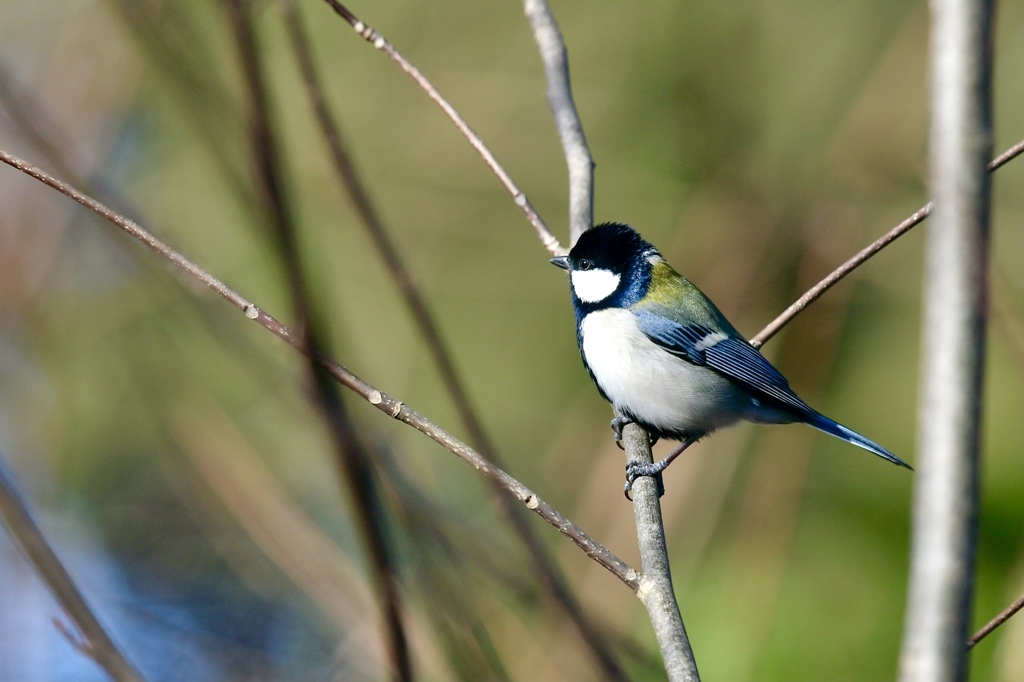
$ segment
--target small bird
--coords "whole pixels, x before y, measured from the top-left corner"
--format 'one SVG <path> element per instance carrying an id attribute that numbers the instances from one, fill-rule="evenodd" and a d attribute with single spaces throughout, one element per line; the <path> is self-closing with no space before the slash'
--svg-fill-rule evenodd
<path id="1" fill-rule="evenodd" d="M 696 286 L 675 271 L 656 249 L 627 224 L 603 223 L 583 233 L 568 255 L 550 259 L 553 264 L 570 272 L 570 285 L 577 326 L 577 339 L 583 362 L 602 396 L 612 404 L 616 414 L 611 424 L 619 443 L 623 426 L 631 421 L 645 428 L 652 437 L 683 441 L 680 447 L 659 462 L 627 464 L 626 496 L 637 477 L 659 475 L 684 448 L 717 430 L 742 420 L 765 424 L 805 423 L 823 432 L 860 447 L 900 466 L 912 467 L 876 443 L 815 411 L 795 394 L 782 374 L 756 349 L 745 340 L 719 310 Z"/>

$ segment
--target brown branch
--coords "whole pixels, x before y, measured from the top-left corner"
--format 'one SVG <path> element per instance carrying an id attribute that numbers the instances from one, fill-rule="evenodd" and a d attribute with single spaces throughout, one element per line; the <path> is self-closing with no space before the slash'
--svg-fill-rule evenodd
<path id="1" fill-rule="evenodd" d="M 447 100 L 443 97 L 423 74 L 402 55 L 377 31 L 360 20 L 338 0 L 325 0 L 337 14 L 347 21 L 360 36 L 391 59 L 424 90 L 428 97 L 438 105 L 482 158 L 513 198 L 515 203 L 522 211 L 535 230 L 545 248 L 553 255 L 563 255 L 565 251 L 557 239 L 538 214 L 526 196 L 513 180 L 482 140 Z"/>
<path id="2" fill-rule="evenodd" d="M 395 680 L 414 680 L 412 660 L 402 613 L 402 600 L 395 556 L 387 540 L 385 522 L 388 515 L 381 499 L 378 478 L 371 458 L 355 434 L 355 427 L 334 384 L 315 360 L 325 346 L 310 298 L 298 243 L 298 236 L 285 187 L 281 159 L 271 120 L 268 86 L 247 0 L 227 0 L 228 12 L 238 48 L 248 92 L 251 121 L 250 145 L 256 173 L 257 195 L 262 201 L 265 214 L 275 234 L 287 274 L 288 288 L 296 313 L 314 399 L 332 439 L 337 460 L 355 510 L 355 516 L 373 567 L 372 575 L 379 595 L 382 621 L 386 628 L 389 656 Z"/>
<path id="3" fill-rule="evenodd" d="M 118 648 L 82 595 L 68 572 L 34 520 L 26 505 L 21 499 L 4 462 L 0 459 L 0 515 L 11 534 L 21 548 L 48 589 L 83 637 L 84 641 L 72 636 L 63 628 L 59 626 L 76 648 L 96 662 L 117 682 L 144 682 L 142 675 Z"/>
<path id="4" fill-rule="evenodd" d="M 982 640 L 1003 624 L 1024 607 L 1024 595 L 1022 595 L 967 640 L 966 649 L 969 651 Z"/>
<path id="5" fill-rule="evenodd" d="M 435 365 L 475 449 L 499 467 L 504 465 L 474 408 L 435 320 L 368 192 L 346 147 L 341 129 L 330 110 L 295 0 L 283 0 L 285 20 L 299 67 L 316 119 L 337 173 L 381 259 L 391 275 L 424 340 Z M 624 680 L 625 674 L 607 641 L 586 618 L 570 586 L 528 521 L 526 511 L 492 482 L 500 503 L 513 528 L 529 552 L 531 563 L 548 593 L 574 625 L 607 677 Z"/>
<path id="6" fill-rule="evenodd" d="M 389 416 L 414 428 L 478 470 L 486 477 L 498 481 L 502 488 L 568 537 L 592 559 L 608 570 L 635 592 L 639 586 L 638 573 L 520 482 L 490 462 L 473 449 L 403 403 L 385 394 L 327 356 L 320 355 L 317 359 L 333 378 Z M 133 221 L 20 158 L 0 149 L 0 161 L 30 176 L 70 198 L 107 220 L 158 254 L 189 276 L 214 291 L 255 322 L 301 352 L 303 346 L 293 331 L 217 278 L 157 238 Z"/>
<path id="7" fill-rule="evenodd" d="M 905 233 L 925 220 L 931 213 L 933 205 L 930 201 L 898 225 L 856 254 L 805 293 L 755 336 L 751 340 L 752 345 L 759 347 L 773 337 L 786 325 L 809 305 L 857 268 Z M 987 168 L 990 173 L 1000 168 L 1011 160 L 1024 153 L 1024 139 L 1008 149 L 987 164 Z"/>
<path id="8" fill-rule="evenodd" d="M 331 112 L 313 59 L 309 41 L 302 23 L 295 0 L 282 0 L 287 27 L 300 70 L 321 134 L 326 142 L 335 169 L 368 235 L 396 285 L 420 332 L 456 409 L 470 434 L 474 446 L 498 464 L 492 448 L 487 445 L 488 439 L 455 367 L 453 359 L 430 309 L 415 282 L 384 222 L 372 201 L 347 150 L 341 129 Z"/>

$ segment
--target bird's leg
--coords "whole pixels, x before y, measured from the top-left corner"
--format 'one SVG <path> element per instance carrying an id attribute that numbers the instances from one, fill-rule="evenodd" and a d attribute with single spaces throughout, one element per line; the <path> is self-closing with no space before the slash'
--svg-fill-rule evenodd
<path id="1" fill-rule="evenodd" d="M 632 420 L 616 410 L 615 415 L 610 424 L 615 436 L 615 441 L 620 449 L 624 449 L 622 442 L 622 430 L 627 424 L 632 423 Z"/>
<path id="2" fill-rule="evenodd" d="M 624 449 L 622 442 L 622 430 L 628 423 L 634 423 L 634 420 L 616 411 L 615 416 L 611 421 L 611 427 L 615 435 L 615 441 L 620 449 Z M 659 438 L 649 434 L 650 442 L 652 447 L 658 442 Z"/>
<path id="3" fill-rule="evenodd" d="M 630 493 L 631 487 L 635 480 L 642 476 L 657 476 L 659 497 L 665 493 L 660 474 L 685 450 L 699 439 L 698 437 L 689 437 L 667 456 L 661 460 L 651 463 L 631 461 L 626 464 L 626 482 L 624 488 L 624 493 L 627 499 L 632 500 Z"/>

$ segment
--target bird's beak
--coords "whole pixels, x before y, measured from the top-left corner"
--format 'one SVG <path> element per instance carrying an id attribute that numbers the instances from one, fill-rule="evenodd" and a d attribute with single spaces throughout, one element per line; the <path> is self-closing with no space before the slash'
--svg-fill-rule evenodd
<path id="1" fill-rule="evenodd" d="M 568 256 L 561 256 L 550 259 L 550 262 L 560 268 L 567 271 L 570 270 L 570 265 Z"/>

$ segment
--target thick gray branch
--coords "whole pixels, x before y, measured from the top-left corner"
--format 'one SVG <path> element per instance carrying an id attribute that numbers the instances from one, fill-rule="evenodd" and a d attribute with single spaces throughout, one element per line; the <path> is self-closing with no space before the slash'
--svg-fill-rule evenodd
<path id="1" fill-rule="evenodd" d="M 931 41 L 932 123 L 930 138 L 931 191 L 934 203 L 926 253 L 923 378 L 919 422 L 919 465 L 915 491 L 910 584 L 899 678 L 904 682 L 936 682 L 966 679 L 967 657 L 963 642 L 967 639 L 973 593 L 978 487 L 979 425 L 985 332 L 984 325 L 988 251 L 989 176 L 985 165 L 991 149 L 990 74 L 990 35 L 992 3 L 985 0 L 933 0 Z"/>

